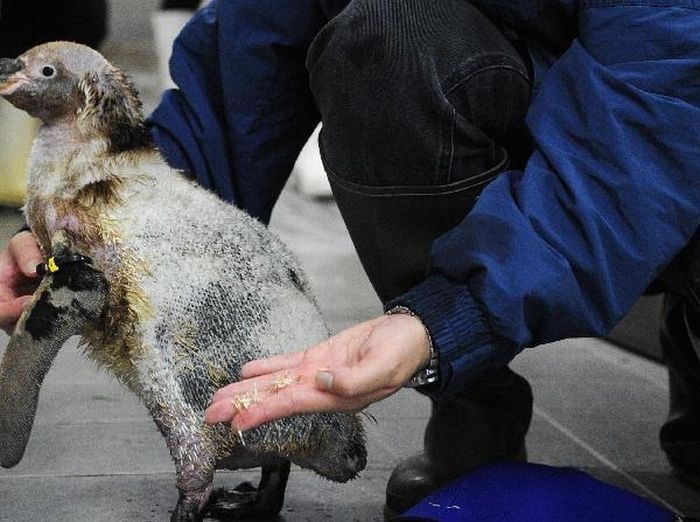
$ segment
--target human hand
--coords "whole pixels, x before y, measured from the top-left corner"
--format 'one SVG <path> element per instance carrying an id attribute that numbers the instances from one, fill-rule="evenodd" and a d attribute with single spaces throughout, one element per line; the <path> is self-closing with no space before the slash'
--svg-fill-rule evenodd
<path id="1" fill-rule="evenodd" d="M 36 271 L 36 266 L 44 260 L 35 237 L 28 230 L 17 234 L 10 240 L 6 248 L 0 252 L 0 328 L 9 333 L 14 326 L 35 289 L 38 283 Z"/>
<path id="2" fill-rule="evenodd" d="M 355 325 L 326 340 L 303 351 L 250 362 L 242 367 L 242 380 L 222 388 L 214 394 L 211 406 L 206 410 L 204 420 L 208 423 L 230 422 L 234 431 L 245 431 L 270 421 L 300 413 L 327 411 L 356 411 L 387 397 L 401 388 L 418 370 L 426 365 L 430 357 L 429 338 L 420 320 L 410 315 L 398 314 L 384 316 Z"/>

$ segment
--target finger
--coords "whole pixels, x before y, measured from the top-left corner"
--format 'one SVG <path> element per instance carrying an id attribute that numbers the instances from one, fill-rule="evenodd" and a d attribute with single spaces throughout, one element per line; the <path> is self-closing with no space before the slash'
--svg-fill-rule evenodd
<path id="1" fill-rule="evenodd" d="M 289 372 L 284 371 L 273 374 L 244 379 L 240 381 L 231 383 L 217 390 L 213 395 L 211 399 L 212 404 L 222 401 L 228 401 L 245 396 L 258 398 L 260 394 L 278 390 L 287 385 L 300 382 L 301 378 L 299 373 L 294 374 L 298 377 L 293 379 L 289 376 Z"/>
<path id="2" fill-rule="evenodd" d="M 38 243 L 34 235 L 27 231 L 15 235 L 8 244 L 8 250 L 14 259 L 16 264 L 24 275 L 28 277 L 34 277 L 37 275 L 36 270 L 36 266 L 43 262 L 43 257 L 39 248 Z"/>
<path id="3" fill-rule="evenodd" d="M 297 352 L 279 355 L 264 359 L 256 360 L 247 363 L 242 367 L 241 372 L 242 379 L 247 379 L 276 372 L 283 370 L 292 368 L 298 365 L 302 362 L 304 355 L 304 351 Z"/>
<path id="4" fill-rule="evenodd" d="M 302 382 L 300 378 L 292 379 L 286 371 L 260 378 L 250 379 L 230 384 L 219 390 L 214 394 L 211 405 L 205 412 L 204 422 L 212 424 L 231 420 L 234 415 L 255 405 L 277 394 L 291 386 L 297 386 Z"/>
<path id="5" fill-rule="evenodd" d="M 7 329 L 12 328 L 19 318 L 24 308 L 31 298 L 31 296 L 21 296 L 21 297 L 5 302 L 0 303 L 0 328 Z"/>
<path id="6" fill-rule="evenodd" d="M 283 369 L 276 372 L 252 377 L 247 377 L 240 381 L 231 383 L 217 390 L 213 395 L 211 401 L 212 404 L 221 401 L 229 401 L 246 395 L 257 398 L 262 394 L 270 393 L 274 393 L 293 384 L 295 385 L 310 380 L 303 376 L 307 373 L 312 376 L 315 370 L 305 370 L 301 367 L 295 367 L 294 371 Z"/>
<path id="7" fill-rule="evenodd" d="M 263 424 L 297 414 L 309 414 L 321 412 L 356 412 L 385 397 L 387 395 L 375 393 L 350 399 L 324 392 L 312 387 L 299 387 L 270 397 L 253 405 L 249 408 L 236 411 L 231 422 L 233 429 L 237 431 L 247 431 Z"/>
<path id="8" fill-rule="evenodd" d="M 205 410 L 204 422 L 208 424 L 216 424 L 222 422 L 230 422 L 233 418 L 237 410 L 231 401 L 227 400 L 222 400 L 215 402 Z"/>
<path id="9" fill-rule="evenodd" d="M 235 382 L 227 385 L 217 390 L 213 395 L 211 399 L 211 403 L 213 404 L 220 401 L 231 400 L 235 396 L 239 394 L 246 393 L 248 386 L 248 381 L 242 381 L 240 382 Z"/>
<path id="10" fill-rule="evenodd" d="M 315 386 L 324 391 L 349 399 L 382 392 L 389 394 L 398 389 L 401 384 L 398 380 L 393 378 L 392 372 L 384 370 L 378 365 L 361 364 L 352 368 L 339 368 L 318 371 L 315 377 Z"/>
<path id="11" fill-rule="evenodd" d="M 213 424 L 230 420 L 250 410 L 263 409 L 256 414 L 264 419 L 269 419 L 271 415 L 277 418 L 294 414 L 300 412 L 319 411 L 329 404 L 333 404 L 333 401 L 329 402 L 328 394 L 314 386 L 313 381 L 314 369 L 303 373 L 299 372 L 292 374 L 285 370 L 261 377 L 249 379 L 227 385 L 216 392 L 212 399 L 212 404 L 206 411 L 204 421 Z M 267 421 L 256 418 L 255 423 Z M 284 412 L 278 408 L 287 408 Z"/>
<path id="12" fill-rule="evenodd" d="M 246 409 L 238 410 L 234 414 L 232 423 L 235 429 L 245 431 L 256 427 L 262 424 L 297 414 L 306 414 L 324 411 L 346 411 L 358 409 L 359 401 L 350 401 L 322 391 L 310 386 L 299 386 L 290 388 L 268 396 Z"/>

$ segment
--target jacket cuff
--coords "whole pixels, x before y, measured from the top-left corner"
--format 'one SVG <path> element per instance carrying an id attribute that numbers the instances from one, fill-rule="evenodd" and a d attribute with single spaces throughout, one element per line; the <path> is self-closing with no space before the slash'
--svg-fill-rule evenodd
<path id="1" fill-rule="evenodd" d="M 435 348 L 439 356 L 440 378 L 439 385 L 420 390 L 431 396 L 457 393 L 467 387 L 472 379 L 485 369 L 504 366 L 516 355 L 518 351 L 513 343 L 499 337 L 493 332 L 483 307 L 473 296 L 465 284 L 457 284 L 438 274 L 434 274 L 406 293 L 385 304 L 387 310 L 395 306 L 405 306 L 418 316 L 430 333 Z"/>

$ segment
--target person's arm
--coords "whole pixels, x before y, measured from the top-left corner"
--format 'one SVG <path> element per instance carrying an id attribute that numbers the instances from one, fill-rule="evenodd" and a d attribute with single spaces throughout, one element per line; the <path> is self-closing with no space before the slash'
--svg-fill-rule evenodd
<path id="1" fill-rule="evenodd" d="M 264 222 L 268 221 L 274 204 L 292 168 L 297 155 L 319 118 L 309 87 L 305 63 L 306 51 L 317 32 L 344 7 L 348 0 L 298 0 L 282 3 L 266 0 L 214 1 L 197 12 L 176 40 L 170 64 L 171 74 L 179 89 L 166 91 L 160 103 L 148 120 L 153 139 L 170 164 L 191 174 L 201 185 L 214 191 L 221 197 L 236 204 Z"/>
<path id="2" fill-rule="evenodd" d="M 654 277 L 686 244 L 700 224 L 700 146 L 700 88 L 697 81 L 700 64 L 700 12 L 694 2 L 643 2 L 586 1 L 579 12 L 580 37 L 548 73 L 527 118 L 537 149 L 524 172 L 505 173 L 490 184 L 464 222 L 434 243 L 431 274 L 425 282 L 390 304 L 405 304 L 423 320 L 441 357 L 441 386 L 437 394 L 461 388 L 480 370 L 506 363 L 524 347 L 573 336 L 604 334 L 618 321 Z M 328 378 L 313 377 L 348 367 L 335 361 L 335 352 L 349 347 L 323 343 L 312 348 L 314 365 L 303 366 L 304 356 L 289 357 L 281 367 L 258 361 L 243 368 L 245 380 L 220 390 L 206 414 L 207 422 L 231 421 L 238 428 L 247 429 L 279 417 L 307 411 L 353 409 L 373 402 L 372 385 L 347 390 L 323 387 Z M 233 411 L 227 403 L 235 396 L 297 371 L 302 377 L 299 386 L 290 386 L 244 411 Z M 403 356 L 390 342 L 372 344 L 370 335 L 355 351 L 367 357 L 376 351 L 391 361 Z M 412 354 L 425 354 L 425 342 L 418 341 L 420 331 L 414 328 L 408 345 Z M 400 334 L 401 326 L 394 323 L 387 338 Z M 307 389 L 311 383 L 324 394 L 312 396 Z M 355 368 L 368 376 L 372 370 Z"/>
<path id="3" fill-rule="evenodd" d="M 537 147 L 524 173 L 512 172 L 499 177 L 486 189 L 465 222 L 433 244 L 432 274 L 426 282 L 398 300 L 420 316 L 431 331 L 441 357 L 443 391 L 460 388 L 480 369 L 505 363 L 523 348 L 569 337 L 604 335 L 618 322 L 653 279 L 688 242 L 700 225 L 700 146 L 700 84 L 700 11 L 698 5 L 682 1 L 653 3 L 628 1 L 618 3 L 603 0 L 585 2 L 579 13 L 579 38 L 546 75 L 527 119 Z"/>

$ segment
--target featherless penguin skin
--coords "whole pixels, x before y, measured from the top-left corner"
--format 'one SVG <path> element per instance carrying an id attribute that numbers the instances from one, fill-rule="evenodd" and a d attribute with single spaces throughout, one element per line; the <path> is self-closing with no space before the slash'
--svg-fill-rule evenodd
<path id="1" fill-rule="evenodd" d="M 10 467 L 21 461 L 33 424 L 41 382 L 62 344 L 72 335 L 81 334 L 86 355 L 107 368 L 140 397 L 165 438 L 174 462 L 180 496 L 172 521 L 200 520 L 212 501 L 212 481 L 215 468 L 264 467 L 260 490 L 242 501 L 241 509 L 249 515 L 271 516 L 280 511 L 290 461 L 337 482 L 352 479 L 365 467 L 366 453 L 363 426 L 358 415 L 335 413 L 301 415 L 267 424 L 238 436 L 228 425 L 206 426 L 201 418 L 215 389 L 240 378 L 240 367 L 248 360 L 310 345 L 326 337 L 329 333 L 298 263 L 281 242 L 260 223 L 170 169 L 149 141 L 136 91 L 123 74 L 91 48 L 63 41 L 38 46 L 16 59 L 0 59 L 0 96 L 42 121 L 31 155 L 25 215 L 49 262 L 47 272 L 15 328 L 0 366 L 0 466 Z"/>

